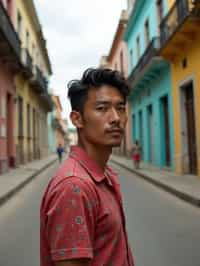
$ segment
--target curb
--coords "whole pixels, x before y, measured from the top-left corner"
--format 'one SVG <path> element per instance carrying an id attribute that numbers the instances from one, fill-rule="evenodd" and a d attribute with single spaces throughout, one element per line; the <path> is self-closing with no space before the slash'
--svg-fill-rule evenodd
<path id="1" fill-rule="evenodd" d="M 29 183 L 43 171 L 49 167 L 50 167 L 50 165 L 54 163 L 58 160 L 57 158 L 55 159 L 50 162 L 49 162 L 41 168 L 31 175 L 26 179 L 13 188 L 4 195 L 1 197 L 0 198 L 0 206 L 7 202 L 8 200 L 23 188 Z"/>
<path id="2" fill-rule="evenodd" d="M 177 197 L 195 206 L 200 208 L 200 199 L 185 193 L 175 188 L 163 183 L 153 179 L 150 177 L 140 172 L 125 165 L 124 164 L 114 160 L 114 159 L 109 160 L 115 164 L 117 164 L 129 171 L 134 173 L 138 176 L 139 176 L 148 182 L 152 184 Z"/>

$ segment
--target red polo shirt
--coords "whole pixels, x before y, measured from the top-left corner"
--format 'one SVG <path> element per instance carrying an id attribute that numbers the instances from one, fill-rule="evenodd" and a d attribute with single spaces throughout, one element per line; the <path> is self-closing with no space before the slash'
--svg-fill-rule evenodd
<path id="1" fill-rule="evenodd" d="M 122 201 L 117 176 L 108 166 L 104 173 L 96 162 L 87 155 L 84 150 L 78 147 L 72 147 L 69 157 L 50 182 L 44 195 L 41 206 L 41 230 L 40 235 L 41 247 L 41 266 L 53 266 L 55 261 L 67 260 L 81 258 L 90 258 L 92 262 L 90 266 L 134 266 L 132 255 L 128 244 L 125 226 L 125 218 L 122 206 Z"/>

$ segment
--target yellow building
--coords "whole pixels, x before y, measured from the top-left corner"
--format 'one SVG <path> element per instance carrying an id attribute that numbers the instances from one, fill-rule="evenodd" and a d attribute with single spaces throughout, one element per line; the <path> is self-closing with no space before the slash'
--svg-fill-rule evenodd
<path id="1" fill-rule="evenodd" d="M 175 152 L 174 156 L 175 162 L 175 171 L 180 174 L 192 174 L 200 176 L 200 70 L 200 19 L 200 1 L 196 0 L 181 0 L 177 1 L 171 0 L 169 3 L 170 8 L 168 13 L 163 19 L 160 26 L 161 38 L 161 55 L 171 63 L 172 89 L 173 100 L 174 126 Z"/>
<path id="2" fill-rule="evenodd" d="M 16 91 L 17 95 L 16 100 L 16 139 L 17 161 L 19 164 L 46 156 L 48 152 L 47 113 L 52 110 L 53 105 L 52 100 L 48 92 L 48 83 L 49 77 L 52 73 L 50 62 L 45 42 L 34 4 L 32 0 L 16 0 L 14 8 L 14 22 L 15 28 L 21 42 L 21 58 L 22 64 L 20 73 L 15 77 Z"/>

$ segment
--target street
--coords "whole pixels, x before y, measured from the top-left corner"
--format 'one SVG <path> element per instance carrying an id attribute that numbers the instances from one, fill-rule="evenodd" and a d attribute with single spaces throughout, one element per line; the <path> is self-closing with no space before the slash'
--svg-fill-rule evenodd
<path id="1" fill-rule="evenodd" d="M 200 266 L 200 254 L 199 250 L 200 232 L 200 225 L 199 220 L 200 210 L 180 200 L 136 177 L 130 172 L 116 165 L 112 165 L 119 172 L 122 191 L 127 219 L 127 227 L 130 243 L 133 248 L 136 266 L 186 266 L 190 265 L 195 266 Z M 42 173 L 14 197 L 1 207 L 0 224 L 0 234 L 1 238 L 0 249 L 0 266 L 39 266 L 39 208 L 42 194 L 49 180 L 56 170 L 58 163 L 56 163 Z"/>

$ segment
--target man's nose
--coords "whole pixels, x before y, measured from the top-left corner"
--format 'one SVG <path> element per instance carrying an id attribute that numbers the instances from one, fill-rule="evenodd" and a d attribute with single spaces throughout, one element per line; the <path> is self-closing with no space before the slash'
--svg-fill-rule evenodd
<path id="1" fill-rule="evenodd" d="M 110 118 L 110 122 L 119 122 L 120 121 L 120 117 L 118 111 L 114 108 L 111 109 Z"/>

